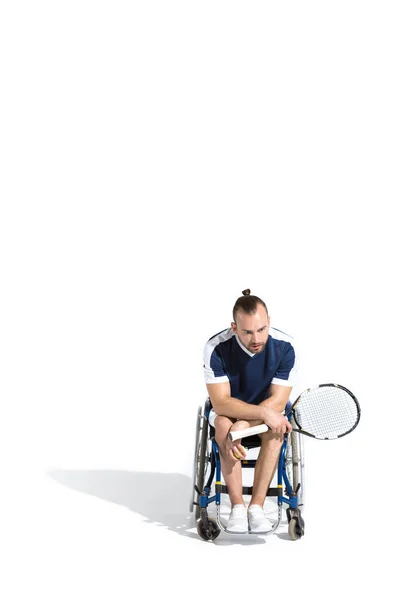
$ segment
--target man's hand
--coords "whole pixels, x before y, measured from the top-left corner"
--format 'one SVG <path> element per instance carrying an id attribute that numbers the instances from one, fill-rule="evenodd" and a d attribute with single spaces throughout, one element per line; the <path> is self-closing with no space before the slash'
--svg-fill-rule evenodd
<path id="1" fill-rule="evenodd" d="M 292 427 L 287 418 L 279 412 L 269 407 L 265 406 L 264 409 L 264 415 L 263 419 L 264 423 L 268 426 L 273 433 L 282 434 L 289 433 L 292 431 Z"/>
<path id="2" fill-rule="evenodd" d="M 235 442 L 230 441 L 229 437 L 227 437 L 225 442 L 226 450 L 226 454 L 235 462 L 246 458 L 246 451 L 240 442 L 240 440 L 236 440 Z"/>

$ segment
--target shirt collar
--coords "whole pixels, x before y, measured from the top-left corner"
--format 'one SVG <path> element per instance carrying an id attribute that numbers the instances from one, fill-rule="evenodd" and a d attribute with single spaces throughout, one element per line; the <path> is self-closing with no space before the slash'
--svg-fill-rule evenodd
<path id="1" fill-rule="evenodd" d="M 237 334 L 235 334 L 236 340 L 238 344 L 242 349 L 245 352 L 251 357 L 252 357 L 257 353 L 251 353 L 241 342 Z"/>

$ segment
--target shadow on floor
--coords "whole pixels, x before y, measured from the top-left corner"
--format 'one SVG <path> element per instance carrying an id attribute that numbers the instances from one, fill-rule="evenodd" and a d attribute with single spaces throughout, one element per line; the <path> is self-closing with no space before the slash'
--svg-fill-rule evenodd
<path id="1" fill-rule="evenodd" d="M 180 535 L 198 540 L 205 543 L 197 534 L 194 515 L 189 509 L 192 489 L 192 481 L 188 476 L 177 473 L 137 472 L 109 470 L 72 470 L 52 469 L 46 474 L 59 483 L 67 487 L 125 507 L 143 516 L 146 522 L 159 524 Z M 266 538 L 255 536 L 234 536 L 221 532 L 220 536 L 212 543 L 219 545 L 231 545 L 232 543 L 246 545 L 262 544 L 266 542 Z M 209 512 L 210 516 L 215 516 L 214 503 Z M 286 540 L 286 536 L 279 536 Z"/>

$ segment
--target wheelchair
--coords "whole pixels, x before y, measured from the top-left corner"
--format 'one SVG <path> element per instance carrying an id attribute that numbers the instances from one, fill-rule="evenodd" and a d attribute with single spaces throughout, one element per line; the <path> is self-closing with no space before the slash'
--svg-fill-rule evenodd
<path id="1" fill-rule="evenodd" d="M 214 440 L 215 430 L 209 423 L 208 419 L 212 406 L 209 397 L 203 407 L 199 405 L 196 423 L 196 436 L 193 471 L 193 485 L 190 503 L 190 511 L 195 513 L 197 532 L 204 541 L 214 541 L 222 531 L 232 535 L 244 535 L 243 533 L 229 532 L 221 520 L 221 494 L 227 494 L 228 490 L 221 480 L 222 474 L 218 446 Z M 304 519 L 302 515 L 304 508 L 304 450 L 302 436 L 294 431 L 285 435 L 280 452 L 276 474 L 277 487 L 269 487 L 267 497 L 273 496 L 277 498 L 277 518 L 268 532 L 253 534 L 266 536 L 274 533 L 282 523 L 282 505 L 287 505 L 286 511 L 289 537 L 293 540 L 299 540 L 304 534 Z M 248 450 L 261 447 L 260 437 L 256 435 L 244 438 L 242 443 Z M 242 468 L 255 468 L 256 459 L 246 459 L 242 461 Z M 208 514 L 208 509 L 215 502 L 216 508 L 216 518 Z M 252 495 L 252 486 L 243 486 L 243 495 Z M 293 425 L 292 416 L 290 412 L 286 416 Z M 289 402 L 285 411 L 290 409 L 291 403 Z M 214 493 L 212 493 L 214 483 Z"/>

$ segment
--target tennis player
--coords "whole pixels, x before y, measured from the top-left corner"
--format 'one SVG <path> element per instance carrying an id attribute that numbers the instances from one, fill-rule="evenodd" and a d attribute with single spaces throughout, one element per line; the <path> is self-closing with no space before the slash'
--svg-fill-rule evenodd
<path id="1" fill-rule="evenodd" d="M 265 515 L 263 508 L 267 492 L 276 469 L 284 434 L 293 430 L 283 413 L 291 392 L 297 367 L 296 355 L 292 337 L 270 326 L 270 318 L 265 302 L 246 289 L 234 305 L 231 327 L 211 337 L 204 348 L 204 372 L 208 393 L 213 407 L 208 420 L 215 429 L 215 438 L 220 451 L 222 473 L 227 487 L 232 507 L 227 527 L 227 531 L 244 533 L 250 531 L 256 533 L 271 530 L 271 524 Z M 261 424 L 268 424 L 270 431 L 260 434 L 261 446 L 254 473 L 253 493 L 247 510 L 242 493 L 242 471 L 241 460 L 247 456 L 240 439 L 233 442 L 229 441 L 228 433 Z"/>

